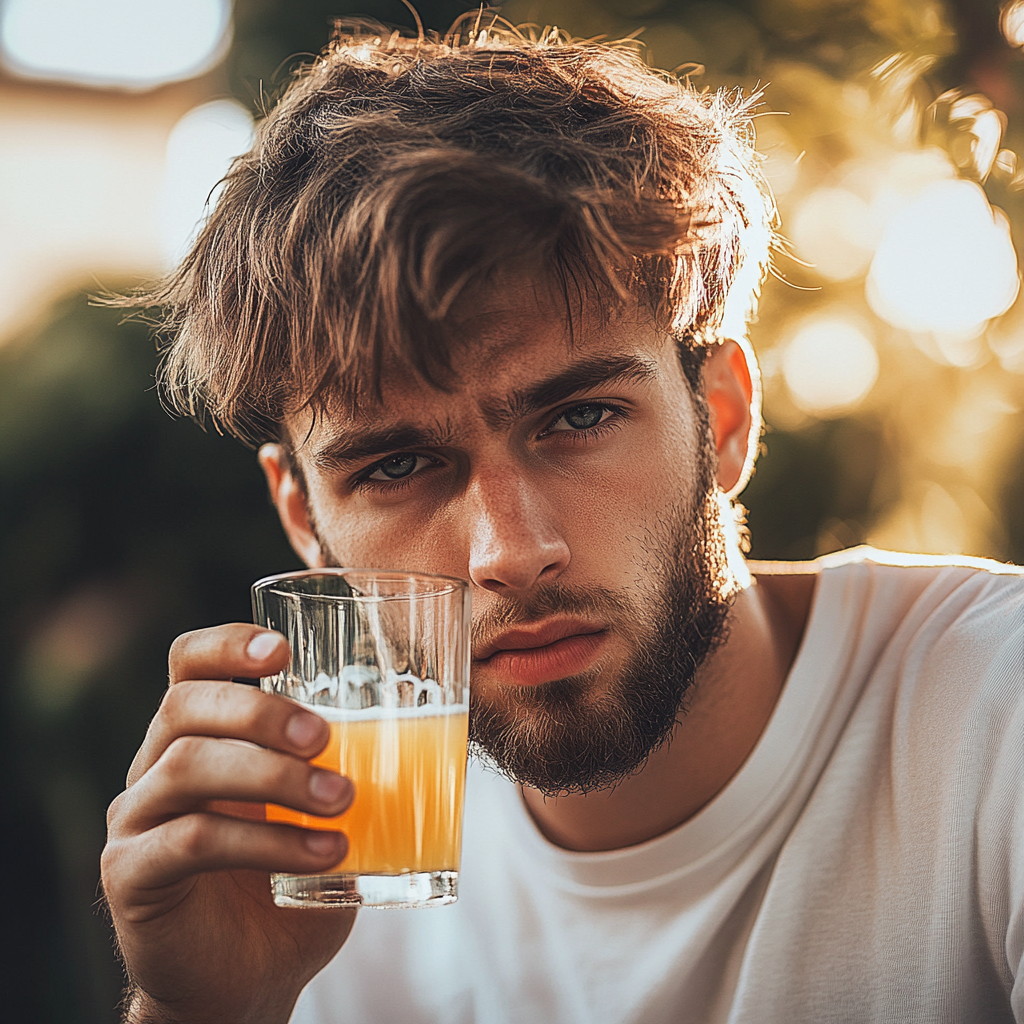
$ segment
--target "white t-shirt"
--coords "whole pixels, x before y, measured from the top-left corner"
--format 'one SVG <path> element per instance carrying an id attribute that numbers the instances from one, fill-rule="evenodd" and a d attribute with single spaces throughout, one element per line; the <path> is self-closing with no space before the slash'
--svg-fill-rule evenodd
<path id="1" fill-rule="evenodd" d="M 827 1024 L 1024 1022 L 1024 570 L 992 563 L 922 561 L 861 548 L 825 559 L 803 643 L 765 733 L 740 771 L 707 807 L 675 830 L 635 847 L 604 853 L 570 853 L 547 842 L 534 827 L 514 785 L 474 765 L 470 767 L 459 902 L 451 907 L 413 912 L 362 911 L 347 945 L 304 991 L 293 1024 Z"/>

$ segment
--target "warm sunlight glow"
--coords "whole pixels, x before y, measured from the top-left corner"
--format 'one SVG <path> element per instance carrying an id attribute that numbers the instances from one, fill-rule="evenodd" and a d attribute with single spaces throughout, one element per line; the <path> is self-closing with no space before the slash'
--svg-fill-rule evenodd
<path id="1" fill-rule="evenodd" d="M 1000 19 L 1000 28 L 1008 43 L 1015 47 L 1024 47 L 1024 0 L 1015 0 L 1003 9 Z"/>
<path id="2" fill-rule="evenodd" d="M 5 65 L 25 77 L 52 79 L 86 85 L 140 89 L 195 76 L 212 67 L 222 58 L 230 42 L 230 0 L 176 0 L 171 6 L 158 0 L 5 0 L 0 9 L 0 47 Z"/>
<path id="3" fill-rule="evenodd" d="M 166 165 L 159 206 L 161 248 L 166 265 L 172 266 L 185 254 L 209 208 L 215 203 L 219 190 L 218 183 L 227 171 L 233 158 L 248 150 L 252 144 L 253 122 L 249 112 L 234 100 L 217 100 L 194 108 L 180 119 L 168 137 Z"/>
<path id="4" fill-rule="evenodd" d="M 811 263 L 822 277 L 836 282 L 861 276 L 868 268 L 877 238 L 871 210 L 862 198 L 846 189 L 824 188 L 814 192 L 801 203 L 789 227 L 797 258 Z"/>
<path id="5" fill-rule="evenodd" d="M 867 297 L 874 312 L 894 326 L 913 331 L 967 332 L 1004 313 L 1015 300 L 1019 286 L 1016 256 L 1004 214 L 990 207 L 982 188 L 967 180 L 947 180 L 931 184 L 914 200 L 893 215 L 887 226 L 873 260 L 867 283 Z"/>
<path id="6" fill-rule="evenodd" d="M 847 411 L 861 401 L 872 388 L 878 376 L 879 364 L 875 348 L 865 329 L 837 315 L 811 319 L 801 327 L 785 349 L 782 365 L 784 377 L 796 405 L 804 411 L 819 416 L 837 415 Z"/>

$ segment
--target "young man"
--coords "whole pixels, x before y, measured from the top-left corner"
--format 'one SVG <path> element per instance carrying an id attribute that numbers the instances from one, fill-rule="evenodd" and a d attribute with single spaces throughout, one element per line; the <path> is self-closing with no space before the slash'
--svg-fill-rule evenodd
<path id="1" fill-rule="evenodd" d="M 759 428 L 756 368 L 740 333 L 766 261 L 772 210 L 758 182 L 743 105 L 680 88 L 620 50 L 474 34 L 465 46 L 362 35 L 341 42 L 288 91 L 237 168 L 193 253 L 154 301 L 168 308 L 175 339 L 163 367 L 169 401 L 255 442 L 286 533 L 308 565 L 352 564 L 433 571 L 469 579 L 474 597 L 472 738 L 495 772 L 470 765 L 459 904 L 417 915 L 363 913 L 350 938 L 355 912 L 278 910 L 269 899 L 268 871 L 317 872 L 339 861 L 346 839 L 260 820 L 264 800 L 319 814 L 339 814 L 353 798 L 349 782 L 307 764 L 326 742 L 326 724 L 287 701 L 226 680 L 274 673 L 287 658 L 283 637 L 243 623 L 194 632 L 172 646 L 169 690 L 110 815 L 103 881 L 131 982 L 128 1021 L 473 1022 L 711 1022 L 1024 1021 L 1024 581 L 1019 570 L 989 563 L 919 562 L 863 550 L 798 566 L 745 566 L 728 506 L 748 477 Z"/>

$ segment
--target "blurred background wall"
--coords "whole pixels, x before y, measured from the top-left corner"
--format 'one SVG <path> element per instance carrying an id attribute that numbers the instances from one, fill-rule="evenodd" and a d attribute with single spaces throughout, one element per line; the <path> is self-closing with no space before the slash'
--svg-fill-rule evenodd
<path id="1" fill-rule="evenodd" d="M 162 271 L 182 251 L 230 157 L 247 148 L 254 118 L 288 78 L 290 67 L 328 41 L 331 15 L 362 14 L 409 26 L 412 15 L 396 0 L 174 0 L 0 0 L 0 740 L 5 940 L 0 972 L 4 1019 L 70 1024 L 113 1021 L 121 983 L 105 923 L 94 907 L 104 808 L 117 792 L 163 689 L 167 645 L 181 630 L 249 617 L 247 585 L 260 575 L 297 566 L 273 519 L 250 451 L 163 415 L 151 386 L 156 354 L 147 328 L 87 302 L 101 288 L 125 289 Z M 924 552 L 959 552 L 1024 561 L 1024 302 L 1018 300 L 1017 253 L 1024 228 L 1024 1 L 943 0 L 511 0 L 502 16 L 583 36 L 640 34 L 652 65 L 685 73 L 696 87 L 766 90 L 755 125 L 789 246 L 777 259 L 752 336 L 765 373 L 767 427 L 759 469 L 744 498 L 756 557 L 804 558 L 860 542 Z M 470 6 L 451 0 L 420 0 L 426 26 L 442 29 Z"/>

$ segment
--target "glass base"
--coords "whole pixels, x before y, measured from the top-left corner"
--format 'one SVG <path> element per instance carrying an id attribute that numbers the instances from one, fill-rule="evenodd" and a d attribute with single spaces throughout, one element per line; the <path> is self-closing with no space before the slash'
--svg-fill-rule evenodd
<path id="1" fill-rule="evenodd" d="M 410 909 L 454 903 L 457 899 L 458 871 L 434 871 L 430 872 L 410 872 L 397 875 L 351 874 L 340 873 L 306 876 L 274 873 L 271 877 L 271 889 L 275 904 L 282 907 L 315 908 L 364 907 L 382 909 Z"/>

